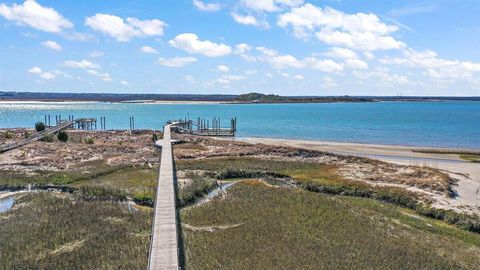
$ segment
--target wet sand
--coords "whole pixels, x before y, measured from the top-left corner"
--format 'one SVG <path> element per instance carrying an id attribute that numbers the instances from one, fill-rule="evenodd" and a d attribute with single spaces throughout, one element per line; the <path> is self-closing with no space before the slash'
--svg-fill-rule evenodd
<path id="1" fill-rule="evenodd" d="M 436 168 L 445 171 L 453 178 L 458 180 L 457 184 L 454 188 L 457 194 L 454 198 L 449 200 L 448 203 L 455 207 L 459 207 L 466 206 L 475 209 L 475 212 L 480 212 L 480 164 L 463 160 L 457 154 L 423 153 L 414 152 L 411 150 L 431 150 L 432 148 L 422 147 L 400 146 L 369 144 L 317 141 L 280 139 L 260 138 L 242 138 L 241 140 L 252 143 L 260 143 L 274 145 L 288 146 L 320 151 L 371 158 L 402 165 L 407 165 L 426 166 Z M 447 149 L 450 150 L 455 150 L 478 151 L 478 149 Z"/>

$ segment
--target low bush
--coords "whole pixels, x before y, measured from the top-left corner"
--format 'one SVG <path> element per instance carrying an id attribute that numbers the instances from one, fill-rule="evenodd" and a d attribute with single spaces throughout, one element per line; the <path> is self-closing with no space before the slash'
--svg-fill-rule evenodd
<path id="1" fill-rule="evenodd" d="M 304 182 L 299 185 L 304 189 L 310 191 L 334 195 L 338 195 L 356 197 L 369 198 L 406 207 L 414 210 L 417 206 L 417 201 L 414 195 L 401 189 L 377 187 L 374 187 L 357 183 L 351 185 L 343 184 L 324 184 L 313 182 Z"/>
<path id="2" fill-rule="evenodd" d="M 420 205 L 416 208 L 416 212 L 422 215 L 433 218 L 437 219 L 442 220 L 452 225 L 455 225 L 462 229 L 478 233 L 480 233 L 480 217 L 474 214 L 458 213 L 452 210 L 440 209 L 425 205 Z"/>
<path id="3" fill-rule="evenodd" d="M 37 122 L 35 125 L 35 130 L 38 132 L 44 131 L 45 129 L 45 124 L 42 122 Z"/>
<path id="4" fill-rule="evenodd" d="M 60 131 L 57 135 L 58 140 L 61 142 L 67 142 L 68 140 L 68 134 L 64 131 Z"/>
<path id="5" fill-rule="evenodd" d="M 53 134 L 47 134 L 49 135 L 45 135 L 42 139 L 42 141 L 48 142 L 50 143 L 54 141 L 54 137 Z"/>
<path id="6" fill-rule="evenodd" d="M 85 138 L 84 141 L 85 144 L 94 144 L 94 142 L 95 142 L 93 138 Z"/>
<path id="7" fill-rule="evenodd" d="M 142 192 L 137 192 L 133 194 L 133 201 L 137 204 L 139 205 L 153 207 L 154 205 L 154 196 L 152 192 L 146 191 L 140 191 Z"/>
<path id="8" fill-rule="evenodd" d="M 3 133 L 3 137 L 6 139 L 12 139 L 14 136 L 14 134 L 9 131 L 7 131 Z"/>

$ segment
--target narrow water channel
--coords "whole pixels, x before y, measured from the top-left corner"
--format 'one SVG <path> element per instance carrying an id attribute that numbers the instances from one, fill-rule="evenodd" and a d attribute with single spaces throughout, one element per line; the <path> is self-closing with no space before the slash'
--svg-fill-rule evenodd
<path id="1" fill-rule="evenodd" d="M 0 192 L 0 213 L 6 212 L 7 211 L 12 208 L 13 204 L 15 200 L 15 195 L 6 195 L 9 193 L 6 193 Z"/>

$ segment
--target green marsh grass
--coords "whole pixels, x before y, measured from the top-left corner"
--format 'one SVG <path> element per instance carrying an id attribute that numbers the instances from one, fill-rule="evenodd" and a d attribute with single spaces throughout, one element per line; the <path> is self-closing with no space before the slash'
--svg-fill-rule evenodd
<path id="1" fill-rule="evenodd" d="M 8 212 L 0 214 L 0 269 L 146 269 L 151 223 L 151 211 L 129 211 L 125 205 L 108 201 L 85 201 L 81 200 L 73 201 L 67 196 L 61 196 L 50 193 L 38 193 L 24 196 L 17 199 L 13 209 Z"/>
<path id="2" fill-rule="evenodd" d="M 339 196 L 332 196 L 295 189 L 279 188 L 272 188 L 250 181 L 250 184 L 240 183 L 229 189 L 228 196 L 198 207 L 185 209 L 181 214 L 182 222 L 195 227 L 239 225 L 235 227 L 211 232 L 190 230 L 184 227 L 186 267 L 192 269 L 387 269 L 476 269 L 480 261 L 480 235 L 460 230 L 439 221 L 416 215 L 394 205 L 380 203 L 374 200 Z"/>

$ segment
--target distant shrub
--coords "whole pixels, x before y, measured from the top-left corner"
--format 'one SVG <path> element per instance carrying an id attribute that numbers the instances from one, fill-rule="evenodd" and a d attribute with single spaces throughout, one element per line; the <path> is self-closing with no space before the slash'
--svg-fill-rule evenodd
<path id="1" fill-rule="evenodd" d="M 440 209 L 425 205 L 420 205 L 416 208 L 416 212 L 422 215 L 447 222 L 447 223 L 458 226 L 462 229 L 478 233 L 480 233 L 480 218 L 478 215 L 474 214 L 458 213 L 452 210 Z"/>
<path id="2" fill-rule="evenodd" d="M 67 142 L 68 140 L 68 134 L 64 131 L 60 131 L 57 135 L 58 140 L 62 142 Z"/>
<path id="3" fill-rule="evenodd" d="M 12 139 L 14 136 L 14 134 L 9 131 L 5 131 L 7 132 L 3 133 L 3 137 L 6 139 Z"/>
<path id="4" fill-rule="evenodd" d="M 92 138 L 85 138 L 84 141 L 86 144 L 94 144 L 94 139 Z"/>
<path id="5" fill-rule="evenodd" d="M 50 143 L 54 141 L 54 137 L 53 134 L 49 134 L 45 136 L 44 136 L 42 140 L 43 141 L 48 142 Z"/>
<path id="6" fill-rule="evenodd" d="M 146 206 L 153 207 L 154 201 L 154 200 L 152 192 L 146 191 L 141 191 L 143 192 L 138 192 L 133 195 L 133 200 L 136 204 Z"/>
<path id="7" fill-rule="evenodd" d="M 44 123 L 39 121 L 39 123 L 38 121 L 35 125 L 35 130 L 38 132 L 40 132 L 45 130 L 45 125 Z"/>
<path id="8" fill-rule="evenodd" d="M 24 134 L 24 136 L 27 140 L 31 135 L 31 133 L 29 131 L 25 131 Z"/>

